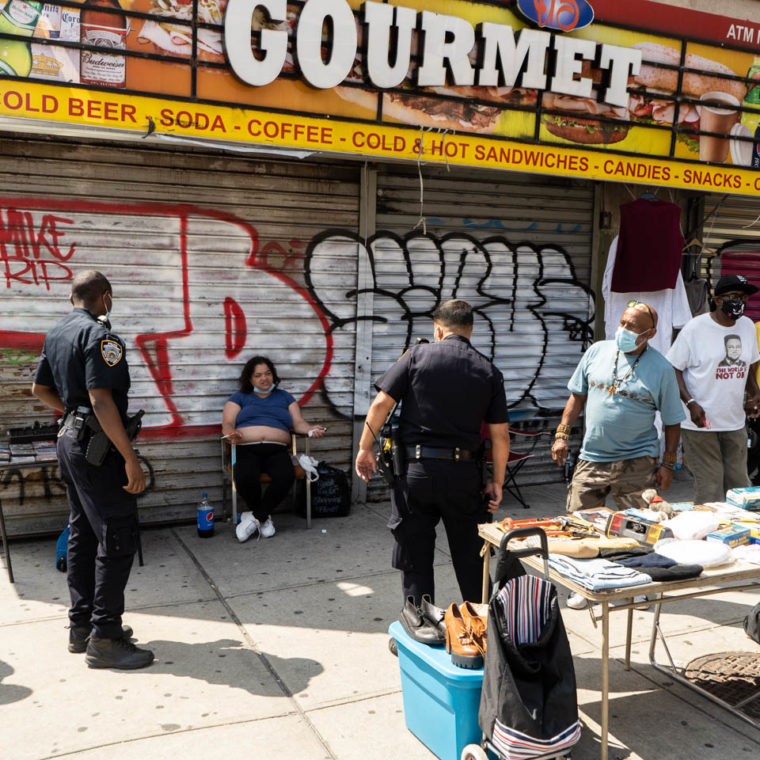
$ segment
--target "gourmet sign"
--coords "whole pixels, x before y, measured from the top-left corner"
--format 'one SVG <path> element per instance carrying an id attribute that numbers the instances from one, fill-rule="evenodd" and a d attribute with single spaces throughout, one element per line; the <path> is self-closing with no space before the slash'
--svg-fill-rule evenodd
<path id="1" fill-rule="evenodd" d="M 94 7 L 6 0 L 0 54 L 0 129 L 57 133 L 113 136 L 280 149 L 412 161 L 442 162 L 491 168 L 757 194 L 759 173 L 760 63 L 752 27 L 721 17 L 643 0 L 504 0 L 498 3 L 455 0 L 115 0 Z M 106 49 L 92 28 L 117 29 Z M 642 20 L 654 26 L 642 31 Z"/>
<path id="2" fill-rule="evenodd" d="M 515 31 L 511 25 L 483 22 L 475 29 L 468 20 L 455 16 L 369 1 L 362 5 L 360 16 L 365 29 L 366 45 L 362 55 L 369 83 L 380 90 L 401 86 L 413 65 L 412 56 L 413 31 L 418 30 L 422 38 L 413 80 L 418 87 L 465 86 L 527 88 L 586 98 L 592 97 L 593 79 L 582 74 L 583 61 L 596 62 L 598 69 L 607 74 L 598 99 L 611 105 L 624 106 L 628 103 L 627 80 L 640 72 L 642 56 L 641 50 L 529 29 Z M 294 53 L 300 64 L 303 76 L 314 88 L 334 88 L 346 81 L 355 65 L 359 43 L 355 15 L 346 0 L 308 0 L 297 18 Z M 260 29 L 258 48 L 251 34 L 255 11 L 263 8 L 275 25 L 287 22 L 287 0 L 229 0 L 225 17 L 224 41 L 230 65 L 235 74 L 247 84 L 261 86 L 273 82 L 282 71 L 288 53 L 288 32 L 284 29 Z M 475 62 L 470 56 L 474 48 L 480 52 Z M 331 52 L 327 60 L 322 56 L 325 45 Z M 326 41 L 323 35 L 323 28 L 331 29 Z"/>

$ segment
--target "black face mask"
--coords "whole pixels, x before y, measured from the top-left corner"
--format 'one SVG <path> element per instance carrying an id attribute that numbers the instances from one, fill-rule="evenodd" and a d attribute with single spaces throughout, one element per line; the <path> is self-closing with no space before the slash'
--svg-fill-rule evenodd
<path id="1" fill-rule="evenodd" d="M 745 305 L 742 300 L 724 300 L 721 305 L 721 309 L 726 316 L 731 319 L 736 320 L 742 316 L 744 312 Z"/>

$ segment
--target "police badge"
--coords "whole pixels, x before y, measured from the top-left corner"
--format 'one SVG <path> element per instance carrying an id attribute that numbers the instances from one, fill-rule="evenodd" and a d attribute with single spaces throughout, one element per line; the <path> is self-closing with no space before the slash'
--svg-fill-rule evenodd
<path id="1" fill-rule="evenodd" d="M 105 339 L 100 342 L 101 355 L 108 366 L 113 367 L 122 359 L 123 353 L 123 348 L 118 342 L 112 339 Z"/>

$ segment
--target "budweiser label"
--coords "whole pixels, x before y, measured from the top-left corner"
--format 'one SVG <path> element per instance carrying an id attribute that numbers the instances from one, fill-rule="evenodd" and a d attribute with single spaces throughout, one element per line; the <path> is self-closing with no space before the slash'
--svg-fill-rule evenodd
<path id="1" fill-rule="evenodd" d="M 124 87 L 126 76 L 126 56 L 91 50 L 81 50 L 81 83 L 115 87 Z M 82 23 L 82 43 L 112 50 L 125 49 L 127 29 L 93 25 L 87 25 Z"/>

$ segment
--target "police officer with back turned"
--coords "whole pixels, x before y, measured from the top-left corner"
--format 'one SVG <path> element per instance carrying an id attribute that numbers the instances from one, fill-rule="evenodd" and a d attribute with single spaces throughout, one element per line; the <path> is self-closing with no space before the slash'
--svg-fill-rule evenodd
<path id="1" fill-rule="evenodd" d="M 108 317 L 112 308 L 112 288 L 105 276 L 96 271 L 83 271 L 74 276 L 70 299 L 74 309 L 47 333 L 31 392 L 51 408 L 65 411 L 58 437 L 57 452 L 62 479 L 66 484 L 70 510 L 70 533 L 68 546 L 67 577 L 71 600 L 69 652 L 86 652 L 86 662 L 90 668 L 138 669 L 153 662 L 153 652 L 137 648 L 130 640 L 132 630 L 120 622 L 124 607 L 124 592 L 135 553 L 138 530 L 136 496 L 145 489 L 144 476 L 127 432 L 127 396 L 130 380 L 123 341 L 111 331 Z"/>
<path id="2" fill-rule="evenodd" d="M 374 385 L 379 391 L 368 412 L 356 460 L 356 473 L 367 482 L 377 470 L 372 444 L 395 403 L 401 402 L 399 433 L 406 460 L 405 472 L 397 472 L 391 495 L 392 512 L 388 525 L 395 539 L 393 566 L 402 571 L 402 586 L 405 605 L 419 610 L 423 595 L 434 599 L 434 573 L 435 525 L 443 520 L 457 580 L 464 600 L 478 601 L 481 595 L 482 565 L 477 525 L 499 507 L 509 449 L 507 402 L 501 372 L 469 343 L 473 330 L 473 309 L 464 300 L 450 300 L 438 306 L 433 313 L 435 343 L 418 344 L 405 353 Z M 491 482 L 481 483 L 481 470 L 477 459 L 482 421 L 487 422 L 492 443 L 493 474 Z"/>

